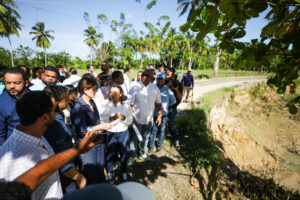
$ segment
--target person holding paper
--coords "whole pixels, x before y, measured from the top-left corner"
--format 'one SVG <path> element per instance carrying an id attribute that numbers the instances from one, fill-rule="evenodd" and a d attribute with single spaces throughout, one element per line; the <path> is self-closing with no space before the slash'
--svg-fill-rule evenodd
<path id="1" fill-rule="evenodd" d="M 105 122 L 110 123 L 115 125 L 105 133 L 109 134 L 108 135 L 107 154 L 106 160 L 108 176 L 109 183 L 114 183 L 114 173 L 113 171 L 114 165 L 113 165 L 116 155 L 119 154 L 121 159 L 121 169 L 122 179 L 124 183 L 128 180 L 127 171 L 127 153 L 126 155 L 128 140 L 129 142 L 129 137 L 128 126 L 132 123 L 133 119 L 130 104 L 125 102 L 124 92 L 121 86 L 116 85 L 111 87 L 109 96 L 109 100 L 106 100 L 103 105 L 102 109 L 100 112 L 100 118 Z"/>
<path id="2" fill-rule="evenodd" d="M 133 86 L 128 94 L 131 96 L 131 104 L 133 112 L 134 123 L 138 129 L 142 136 L 142 139 L 140 147 L 139 152 L 140 159 L 147 159 L 146 150 L 148 144 L 149 138 L 153 125 L 153 113 L 156 106 L 158 114 L 155 123 L 160 126 L 162 119 L 161 97 L 159 88 L 151 82 L 152 79 L 151 74 L 151 70 L 147 69 L 143 71 L 141 80 L 140 84 Z M 132 132 L 130 139 L 130 156 L 128 164 L 132 164 L 134 161 L 136 153 L 138 140 L 136 134 Z"/>

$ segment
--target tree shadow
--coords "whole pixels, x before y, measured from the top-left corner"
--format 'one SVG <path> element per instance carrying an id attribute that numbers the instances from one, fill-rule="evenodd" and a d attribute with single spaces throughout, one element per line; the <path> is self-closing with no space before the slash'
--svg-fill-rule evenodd
<path id="1" fill-rule="evenodd" d="M 167 165 L 175 165 L 176 161 L 169 157 L 165 156 L 158 157 L 158 156 L 153 154 L 149 156 L 149 160 L 145 160 L 143 161 L 137 160 L 132 166 L 128 167 L 129 174 L 130 178 L 130 181 L 134 181 L 139 182 L 145 185 L 147 185 L 150 183 L 154 183 L 157 178 L 162 177 L 167 177 L 169 172 L 164 172 L 165 169 L 167 169 Z M 118 180 L 117 178 L 116 183 L 117 184 L 121 183 L 119 179 Z M 118 175 L 118 171 L 116 175 L 120 177 L 120 173 Z"/>

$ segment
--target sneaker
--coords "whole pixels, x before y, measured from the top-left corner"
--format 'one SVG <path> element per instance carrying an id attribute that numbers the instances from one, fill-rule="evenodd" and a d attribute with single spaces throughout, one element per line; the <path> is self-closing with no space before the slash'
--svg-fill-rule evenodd
<path id="1" fill-rule="evenodd" d="M 152 154 L 154 151 L 154 147 L 150 147 L 149 150 L 149 152 L 147 153 Z"/>
<path id="2" fill-rule="evenodd" d="M 146 154 L 141 155 L 143 156 L 139 156 L 139 159 L 142 160 L 147 160 L 147 158 L 148 158 Z"/>
<path id="3" fill-rule="evenodd" d="M 131 166 L 135 161 L 135 159 L 131 158 L 129 158 L 127 162 L 127 166 Z"/>
<path id="4" fill-rule="evenodd" d="M 175 143 L 175 147 L 180 147 L 179 142 L 179 140 L 176 140 Z"/>
<path id="5" fill-rule="evenodd" d="M 127 173 L 122 173 L 122 180 L 123 182 L 127 182 L 128 181 L 128 177 Z"/>
<path id="6" fill-rule="evenodd" d="M 162 146 L 158 146 L 156 150 L 158 152 L 162 151 Z"/>
<path id="7" fill-rule="evenodd" d="M 108 180 L 110 184 L 113 184 L 114 182 L 114 176 L 113 172 L 110 172 L 106 175 L 108 175 Z"/>

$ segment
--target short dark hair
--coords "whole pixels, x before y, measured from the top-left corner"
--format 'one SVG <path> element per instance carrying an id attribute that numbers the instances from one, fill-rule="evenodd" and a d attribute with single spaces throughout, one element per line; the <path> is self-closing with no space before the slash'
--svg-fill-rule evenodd
<path id="1" fill-rule="evenodd" d="M 113 81 L 122 75 L 123 75 L 122 72 L 117 70 L 118 71 L 114 71 L 112 74 L 112 79 Z"/>
<path id="2" fill-rule="evenodd" d="M 124 73 L 128 72 L 129 70 L 130 72 L 130 68 L 126 67 L 125 69 L 124 67 Z"/>
<path id="3" fill-rule="evenodd" d="M 105 61 L 103 61 L 100 66 L 101 70 L 104 72 L 108 72 L 109 70 L 109 64 Z"/>
<path id="4" fill-rule="evenodd" d="M 20 65 L 16 67 L 24 71 L 26 75 L 26 80 L 29 80 L 31 73 L 30 75 L 30 70 L 27 66 L 23 65 Z M 22 68 L 26 68 L 26 72 L 22 69 Z"/>
<path id="5" fill-rule="evenodd" d="M 36 76 L 36 72 L 41 69 L 43 68 L 39 67 L 34 67 L 32 70 L 32 77 L 33 79 L 38 78 Z"/>
<path id="6" fill-rule="evenodd" d="M 44 90 L 50 93 L 54 98 L 56 102 L 58 102 L 65 98 L 69 93 L 69 89 L 67 87 L 60 85 L 51 85 L 47 86 Z"/>
<path id="7" fill-rule="evenodd" d="M 30 200 L 31 198 L 32 191 L 30 189 L 26 184 L 20 182 L 14 181 L 10 182 L 0 182 L 0 199 L 5 199 L 18 200 Z"/>
<path id="8" fill-rule="evenodd" d="M 56 73 L 57 75 L 57 79 L 59 77 L 59 73 L 58 69 L 52 66 L 47 66 L 44 71 L 51 71 Z"/>
<path id="9" fill-rule="evenodd" d="M 73 98 L 77 99 L 78 97 L 78 92 L 77 88 L 72 85 L 66 85 L 65 88 L 66 86 L 69 90 L 69 93 L 67 94 L 72 95 Z"/>
<path id="10" fill-rule="evenodd" d="M 91 66 L 94 66 L 90 64 L 87 64 L 87 69 L 89 70 Z"/>
<path id="11" fill-rule="evenodd" d="M 44 114 L 49 113 L 50 113 L 51 110 L 53 106 L 53 104 L 51 100 L 51 95 L 49 92 L 43 91 L 31 91 L 29 92 L 24 94 L 24 96 L 19 99 L 16 104 L 16 110 L 18 115 L 20 119 L 20 123 L 25 126 L 33 124 L 38 118 Z"/>
<path id="12" fill-rule="evenodd" d="M 82 77 L 82 78 L 79 82 L 77 88 L 78 88 L 78 92 L 80 93 L 81 96 L 84 92 L 84 89 L 89 89 L 95 86 L 97 86 L 97 83 L 96 78 L 95 78 L 91 76 L 84 76 L 86 77 Z"/>
<path id="13" fill-rule="evenodd" d="M 72 75 L 78 74 L 77 73 L 77 69 L 75 68 L 71 68 L 70 67 L 69 72 L 73 74 Z"/>
<path id="14" fill-rule="evenodd" d="M 23 80 L 26 81 L 27 79 L 27 77 L 24 71 L 25 70 L 20 69 L 22 68 L 18 68 L 14 67 L 16 68 L 9 68 L 5 71 L 3 76 L 4 76 L 8 73 L 15 74 L 20 74 L 21 75 Z"/>
<path id="15" fill-rule="evenodd" d="M 142 72 L 142 76 L 146 76 L 149 77 L 150 76 L 152 71 L 154 70 L 152 69 L 146 69 Z"/>

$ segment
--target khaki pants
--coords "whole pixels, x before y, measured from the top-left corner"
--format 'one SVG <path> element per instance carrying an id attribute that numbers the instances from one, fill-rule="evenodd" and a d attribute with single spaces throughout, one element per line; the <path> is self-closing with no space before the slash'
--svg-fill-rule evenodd
<path id="1" fill-rule="evenodd" d="M 185 100 L 187 101 L 189 97 L 190 92 L 192 89 L 192 87 L 185 87 L 184 85 L 183 89 L 183 93 L 182 97 L 183 99 L 185 94 Z"/>

